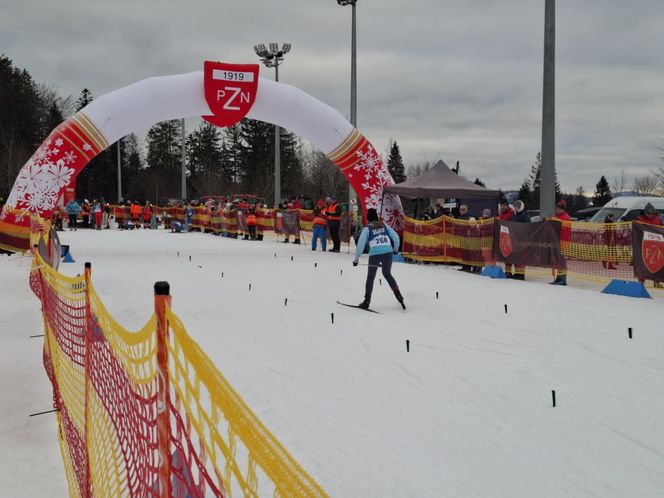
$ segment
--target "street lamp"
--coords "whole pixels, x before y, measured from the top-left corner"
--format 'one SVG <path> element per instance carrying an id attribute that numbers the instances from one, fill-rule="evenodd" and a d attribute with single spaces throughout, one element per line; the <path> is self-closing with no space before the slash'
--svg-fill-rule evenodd
<path id="1" fill-rule="evenodd" d="M 283 63 L 284 55 L 290 51 L 291 47 L 291 43 L 283 43 L 280 50 L 278 43 L 269 43 L 269 50 L 266 45 L 261 43 L 254 46 L 255 52 L 266 67 L 275 67 L 275 81 L 279 82 L 278 73 L 278 66 Z M 275 170 L 274 174 L 275 180 L 275 189 L 274 193 L 275 197 L 274 204 L 276 208 L 281 200 L 280 154 L 280 127 L 275 124 Z"/>
<path id="2" fill-rule="evenodd" d="M 337 3 L 341 6 L 346 6 L 351 5 L 352 9 L 351 57 L 351 87 L 350 110 L 350 123 L 357 129 L 357 101 L 356 62 L 356 6 L 357 0 L 337 0 Z M 355 194 L 352 187 L 349 182 L 349 212 L 351 208 L 351 202 Z"/>

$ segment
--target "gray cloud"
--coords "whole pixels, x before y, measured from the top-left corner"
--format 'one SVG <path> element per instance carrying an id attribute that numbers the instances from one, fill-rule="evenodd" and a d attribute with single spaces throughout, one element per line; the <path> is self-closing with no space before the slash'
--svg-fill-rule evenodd
<path id="1" fill-rule="evenodd" d="M 358 125 L 379 151 L 384 150 L 390 138 L 399 142 L 406 164 L 441 158 L 450 164 L 461 161 L 462 172 L 469 177 L 481 177 L 490 187 L 519 187 L 540 148 L 543 29 L 543 2 L 516 1 L 358 0 Z M 4 7 L 0 22 L 0 49 L 20 67 L 27 68 L 37 81 L 55 85 L 62 94 L 76 96 L 85 86 L 98 96 L 146 77 L 200 70 L 203 59 L 256 62 L 252 47 L 257 42 L 290 41 L 294 46 L 280 70 L 280 80 L 297 86 L 349 116 L 350 56 L 350 8 L 340 8 L 334 0 L 304 0 L 221 2 L 208 0 L 188 2 L 122 1 L 117 2 L 21 0 Z M 658 149 L 664 136 L 664 63 L 660 53 L 664 42 L 664 6 L 658 1 L 589 0 L 582 2 L 557 2 L 556 159 L 559 179 L 565 191 L 581 186 L 591 191 L 602 173 L 610 179 L 624 169 L 631 178 L 663 165 Z M 273 77 L 273 71 L 262 67 L 262 76 Z"/>

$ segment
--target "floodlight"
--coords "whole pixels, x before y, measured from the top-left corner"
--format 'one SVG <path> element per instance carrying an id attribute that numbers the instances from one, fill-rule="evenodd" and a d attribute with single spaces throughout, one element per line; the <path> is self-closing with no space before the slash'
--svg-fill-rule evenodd
<path id="1" fill-rule="evenodd" d="M 291 44 L 289 43 L 284 43 L 282 47 L 282 51 L 284 55 L 285 54 L 289 52 L 291 48 Z"/>
<path id="2" fill-rule="evenodd" d="M 269 42 L 269 50 L 274 54 L 275 54 L 279 51 L 279 47 L 278 43 L 271 42 L 270 44 Z"/>

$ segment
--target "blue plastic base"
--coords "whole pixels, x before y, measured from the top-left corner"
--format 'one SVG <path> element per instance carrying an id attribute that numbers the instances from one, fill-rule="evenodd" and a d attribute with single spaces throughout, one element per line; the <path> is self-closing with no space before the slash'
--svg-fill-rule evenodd
<path id="1" fill-rule="evenodd" d="M 651 298 L 643 283 L 637 282 L 626 281 L 614 279 L 602 290 L 602 293 L 621 295 L 630 297 L 645 298 Z"/>
<path id="2" fill-rule="evenodd" d="M 400 253 L 398 254 L 393 254 L 393 256 L 392 261 L 395 262 L 405 262 L 405 261 L 402 255 Z"/>
<path id="3" fill-rule="evenodd" d="M 491 265 L 483 268 L 480 275 L 485 276 L 492 278 L 504 279 L 506 276 L 504 272 L 502 267 L 495 265 Z"/>

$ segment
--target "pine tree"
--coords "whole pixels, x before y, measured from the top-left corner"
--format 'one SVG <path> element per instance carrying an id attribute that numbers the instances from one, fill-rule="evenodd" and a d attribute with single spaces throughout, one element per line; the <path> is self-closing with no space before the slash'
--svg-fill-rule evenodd
<path id="1" fill-rule="evenodd" d="M 396 141 L 391 141 L 390 150 L 387 165 L 388 170 L 394 180 L 397 184 L 405 181 L 406 179 L 405 169 L 399 147 Z"/>
<path id="2" fill-rule="evenodd" d="M 300 157 L 300 145 L 299 141 L 295 135 L 282 129 L 280 146 L 281 156 L 281 179 L 282 195 L 286 196 L 303 194 L 304 185 L 303 176 L 304 178 L 303 166 Z"/>
<path id="3" fill-rule="evenodd" d="M 596 185 L 596 188 L 593 197 L 593 205 L 596 207 L 600 207 L 605 205 L 612 197 L 612 193 L 608 182 L 604 175 L 602 175 L 599 181 Z"/>
<path id="4" fill-rule="evenodd" d="M 224 135 L 224 147 L 225 149 L 224 156 L 227 163 L 227 168 L 226 172 L 230 193 L 239 193 L 239 189 L 246 175 L 245 167 L 243 160 L 246 156 L 247 145 L 243 138 L 243 122 L 239 122 L 233 126 L 225 129 L 223 133 Z"/>
<path id="5" fill-rule="evenodd" d="M 217 127 L 207 122 L 202 122 L 200 126 L 187 136 L 187 163 L 189 174 L 188 185 L 189 183 L 191 191 L 190 197 L 198 197 L 204 194 L 218 194 L 224 191 L 226 187 L 225 182 L 223 154 L 221 135 Z"/>
<path id="6" fill-rule="evenodd" d="M 156 199 L 168 197 L 177 198 L 181 197 L 181 133 L 180 120 L 171 120 L 158 123 L 152 126 L 148 132 L 146 139 L 148 149 L 147 160 L 149 189 L 151 193 L 150 197 Z"/>
<path id="7" fill-rule="evenodd" d="M 242 152 L 242 161 L 244 174 L 242 188 L 248 193 L 254 193 L 268 200 L 268 205 L 274 201 L 274 126 L 261 121 L 246 119 L 243 124 L 242 131 L 242 138 L 246 145 Z"/>
<path id="8" fill-rule="evenodd" d="M 28 72 L 14 67 L 12 61 L 3 54 L 0 54 L 0 197 L 6 198 L 11 190 L 19 170 L 22 166 L 35 151 L 41 142 L 40 129 L 40 104 L 36 85 Z"/>
<path id="9" fill-rule="evenodd" d="M 85 87 L 81 92 L 81 93 L 75 104 L 76 113 L 82 109 L 86 106 L 93 101 L 93 96 L 91 92 Z"/>
<path id="10" fill-rule="evenodd" d="M 526 209 L 539 209 L 539 206 L 533 205 L 531 184 L 528 178 L 522 184 L 519 190 L 519 195 L 518 193 L 519 198 L 524 204 Z"/>

